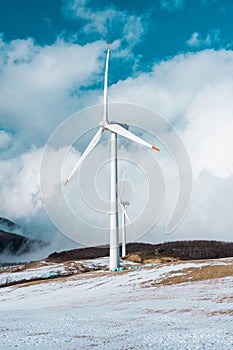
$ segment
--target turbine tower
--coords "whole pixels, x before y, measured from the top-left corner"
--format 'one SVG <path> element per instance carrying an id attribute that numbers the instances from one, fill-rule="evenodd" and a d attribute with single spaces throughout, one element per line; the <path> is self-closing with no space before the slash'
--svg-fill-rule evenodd
<path id="1" fill-rule="evenodd" d="M 126 211 L 126 209 L 130 204 L 130 202 L 128 201 L 120 200 L 120 203 L 122 207 L 122 257 L 125 257 L 126 255 L 126 219 L 130 224 L 130 220 L 128 215 Z"/>
<path id="2" fill-rule="evenodd" d="M 80 165 L 100 140 L 104 131 L 111 131 L 111 178 L 110 199 L 111 203 L 110 216 L 110 271 L 118 268 L 120 264 L 119 249 L 119 238 L 118 219 L 118 215 L 117 176 L 117 135 L 120 135 L 135 142 L 157 151 L 161 151 L 158 148 L 148 143 L 132 133 L 128 131 L 128 125 L 112 122 L 110 122 L 108 118 L 108 68 L 110 49 L 110 44 L 108 44 L 106 59 L 105 69 L 104 84 L 104 109 L 103 118 L 100 123 L 100 127 L 95 135 L 81 156 L 79 160 L 75 166 L 66 180 L 65 185 L 67 184 L 76 171 Z"/>
<path id="3" fill-rule="evenodd" d="M 127 208 L 130 204 L 130 202 L 129 200 L 125 200 L 123 193 L 124 191 L 124 184 L 125 174 L 126 170 L 124 169 L 123 173 L 123 177 L 122 177 L 120 193 L 119 197 L 119 201 L 121 208 L 121 221 L 122 227 L 121 225 L 122 237 L 122 243 L 121 256 L 124 257 L 126 256 L 126 219 L 130 224 L 131 222 L 127 213 Z"/>

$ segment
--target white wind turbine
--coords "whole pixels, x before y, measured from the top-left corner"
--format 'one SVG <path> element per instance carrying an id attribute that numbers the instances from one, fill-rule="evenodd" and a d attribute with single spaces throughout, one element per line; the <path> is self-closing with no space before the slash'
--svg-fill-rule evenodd
<path id="1" fill-rule="evenodd" d="M 67 184 L 79 166 L 96 145 L 100 140 L 102 135 L 105 130 L 111 132 L 111 180 L 110 199 L 111 203 L 110 216 L 110 270 L 117 269 L 120 263 L 119 252 L 119 243 L 118 220 L 118 209 L 117 186 L 117 135 L 120 135 L 126 138 L 152 149 L 159 151 L 159 149 L 138 137 L 132 133 L 128 131 L 128 125 L 108 121 L 108 66 L 110 50 L 110 44 L 108 44 L 105 69 L 104 86 L 104 108 L 103 119 L 100 123 L 100 127 L 99 129 L 91 141 L 68 177 L 65 183 L 65 186 Z"/>
<path id="2" fill-rule="evenodd" d="M 122 183 L 121 186 L 119 202 L 121 207 L 121 211 L 122 233 L 122 257 L 125 257 L 126 255 L 126 219 L 129 223 L 131 222 L 128 215 L 126 210 L 127 208 L 130 204 L 130 202 L 124 199 L 122 193 L 124 191 L 124 187 L 125 170 L 124 168 L 123 177 L 121 183 Z"/>
<path id="3" fill-rule="evenodd" d="M 130 204 L 130 202 L 129 201 L 125 201 L 121 200 L 120 203 L 122 207 L 122 257 L 125 257 L 126 255 L 126 218 L 129 223 L 130 223 L 130 220 L 128 215 L 126 209 Z"/>

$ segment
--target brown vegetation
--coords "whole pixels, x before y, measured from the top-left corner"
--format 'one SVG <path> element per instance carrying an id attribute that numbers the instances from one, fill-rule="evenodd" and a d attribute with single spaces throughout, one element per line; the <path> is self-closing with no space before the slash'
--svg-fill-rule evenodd
<path id="1" fill-rule="evenodd" d="M 184 269 L 173 271 L 166 275 L 161 278 L 163 279 L 156 281 L 150 281 L 149 285 L 148 282 L 144 283 L 144 286 L 147 287 L 159 285 L 161 284 L 166 285 L 184 283 L 191 282 L 195 282 L 204 280 L 208 280 L 226 277 L 233 276 L 233 265 L 210 265 L 199 267 L 186 268 Z"/>
<path id="2" fill-rule="evenodd" d="M 150 261 L 163 258 L 168 259 L 190 260 L 213 259 L 228 257 L 233 257 L 233 243 L 231 242 L 208 241 L 200 240 L 196 240 L 192 241 L 183 241 L 167 242 L 158 244 L 134 243 L 127 243 L 127 250 L 128 256 L 125 258 L 139 263 L 144 263 Z M 109 255 L 109 246 L 99 246 L 97 247 L 92 247 L 70 250 L 52 254 L 47 257 L 46 261 L 57 262 L 62 262 L 72 260 L 92 259 Z M 135 259 L 134 261 L 131 254 L 135 255 Z"/>

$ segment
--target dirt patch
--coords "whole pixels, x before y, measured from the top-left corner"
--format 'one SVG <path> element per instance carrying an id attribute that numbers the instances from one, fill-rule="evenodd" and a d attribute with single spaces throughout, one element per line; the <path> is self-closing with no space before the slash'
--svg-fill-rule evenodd
<path id="1" fill-rule="evenodd" d="M 151 263 L 152 264 L 160 264 L 172 262 L 177 261 L 178 263 L 179 259 L 171 257 L 149 257 L 149 259 L 147 253 L 139 252 L 141 253 L 130 254 L 125 257 L 126 260 L 129 261 L 142 264 L 147 264 Z"/>
<path id="2" fill-rule="evenodd" d="M 216 302 L 219 303 L 223 303 L 227 302 L 232 303 L 233 301 L 233 295 L 231 296 L 224 296 L 217 300 Z"/>
<path id="3" fill-rule="evenodd" d="M 208 316 L 225 315 L 233 316 L 233 310 L 217 310 L 219 311 L 208 312 L 207 315 Z"/>
<path id="4" fill-rule="evenodd" d="M 41 332 L 39 333 L 29 333 L 28 336 L 33 336 L 31 337 L 36 336 L 40 336 L 50 334 L 47 332 Z"/>
<path id="5" fill-rule="evenodd" d="M 148 263 L 157 264 L 161 264 L 173 262 L 178 262 L 181 260 L 171 257 L 163 257 L 159 258 L 154 258 L 146 259 L 148 258 L 143 258 L 143 263 L 148 264 Z"/>
<path id="6" fill-rule="evenodd" d="M 144 286 L 146 287 L 158 285 L 167 285 L 183 283 L 200 281 L 205 280 L 221 278 L 231 276 L 233 276 L 233 265 L 207 265 L 209 266 L 204 266 L 197 268 L 188 268 L 174 271 L 164 276 L 158 281 L 153 281 L 148 284 L 148 280 Z"/>
<path id="7" fill-rule="evenodd" d="M 175 312 L 178 310 L 174 309 L 165 310 L 161 309 L 156 310 L 152 309 L 148 309 L 143 312 L 146 314 L 169 314 L 173 312 Z"/>
<path id="8" fill-rule="evenodd" d="M 137 263 L 141 263 L 143 259 L 142 258 L 139 254 L 129 254 L 131 255 L 127 255 L 126 259 L 129 261 Z"/>

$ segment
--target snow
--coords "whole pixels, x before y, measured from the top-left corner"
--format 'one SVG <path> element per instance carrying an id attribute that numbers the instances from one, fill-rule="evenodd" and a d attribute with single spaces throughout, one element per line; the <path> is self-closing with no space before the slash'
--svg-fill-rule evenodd
<path id="1" fill-rule="evenodd" d="M 232 288 L 233 277 L 172 285 L 152 284 L 170 275 L 181 275 L 182 271 L 191 268 L 199 268 L 205 265 L 229 265 L 233 264 L 233 259 L 221 259 L 214 261 L 197 263 L 193 262 L 171 264 L 113 273 L 109 272 L 97 271 L 72 276 L 68 278 L 56 279 L 20 287 L 14 286 L 0 289 L 0 349 L 11 349 L 17 345 L 18 349 L 87 349 L 91 348 L 115 350 L 138 349 L 209 349 L 214 350 L 233 349 L 233 312 L 231 303 L 233 299 Z M 96 261 L 88 261 L 89 266 L 95 264 L 106 265 L 106 258 Z M 54 267 L 54 263 L 44 267 L 49 271 Z M 57 268 L 62 268 L 63 264 L 55 264 Z M 35 275 L 38 270 L 27 272 Z M 27 271 L 23 271 L 24 277 Z"/>
<path id="2" fill-rule="evenodd" d="M 7 271 L 0 274 L 0 285 L 6 282 L 15 281 L 25 280 L 29 281 L 33 278 L 39 278 L 50 273 L 61 273 L 65 271 L 63 263 L 62 265 L 57 264 L 55 265 L 47 265 L 40 267 L 32 269 L 28 269 L 24 271 L 15 272 L 11 272 Z"/>
<path id="3" fill-rule="evenodd" d="M 68 263 L 47 263 L 42 261 L 43 266 L 38 267 L 34 268 L 26 268 L 21 271 L 14 271 L 14 267 L 10 268 L 2 268 L 2 271 L 0 271 L 0 286 L 8 282 L 19 282 L 23 280 L 29 281 L 36 278 L 45 278 L 58 275 L 60 276 L 65 275 L 70 271 L 74 273 L 79 273 L 77 266 L 81 266 L 86 268 L 95 269 L 100 269 L 109 268 L 109 257 L 104 257 L 102 258 L 76 261 Z M 199 263 L 192 263 L 178 264 L 166 266 L 161 267 L 157 272 L 161 278 L 165 276 L 168 273 L 178 270 L 186 269 L 191 268 L 197 268 L 207 266 L 210 262 L 201 262 Z M 148 267 L 154 264 L 141 265 L 125 260 L 121 260 L 121 266 L 132 265 L 128 268 L 132 268 L 134 269 Z M 224 265 L 229 264 L 227 259 L 219 259 L 217 262 L 212 260 L 211 265 Z"/>
<path id="4" fill-rule="evenodd" d="M 87 268 L 103 268 L 108 267 L 109 263 L 108 264 L 109 258 L 105 257 L 96 259 L 75 261 L 66 263 L 46 263 L 44 260 L 40 263 L 44 265 L 34 268 L 28 268 L 26 267 L 21 271 L 14 271 L 18 266 L 18 270 L 23 266 L 19 266 L 21 265 L 3 268 L 2 268 L 0 272 L 0 286 L 6 283 L 6 281 L 11 282 L 20 281 L 24 280 L 29 281 L 36 278 L 46 277 L 59 275 L 60 276 L 65 275 L 69 272 L 77 273 L 79 271 L 77 267 L 80 266 Z"/>

